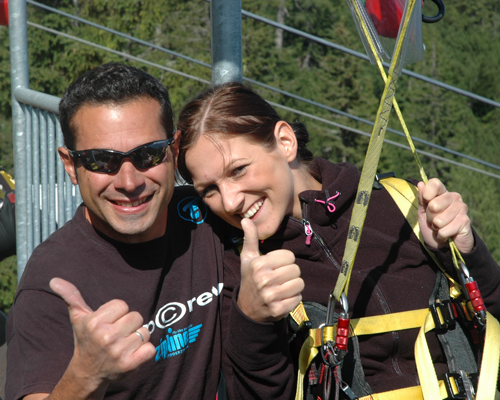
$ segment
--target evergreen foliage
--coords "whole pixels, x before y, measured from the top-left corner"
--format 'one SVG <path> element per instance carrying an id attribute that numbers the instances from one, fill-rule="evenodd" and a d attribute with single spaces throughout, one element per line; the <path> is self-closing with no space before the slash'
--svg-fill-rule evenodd
<path id="1" fill-rule="evenodd" d="M 244 17 L 243 22 L 243 72 L 244 76 L 369 120 L 374 120 L 384 85 L 376 67 L 365 61 Z M 446 2 L 446 16 L 440 23 L 422 26 L 426 53 L 423 61 L 405 67 L 416 72 L 500 102 L 500 77 L 497 71 L 500 60 L 500 3 L 496 0 L 468 1 Z M 39 0 L 44 4 L 210 64 L 210 22 L 209 3 L 201 0 L 174 1 L 170 0 L 145 1 L 133 0 Z M 396 95 L 411 135 L 499 165 L 500 145 L 497 141 L 500 109 L 403 75 L 399 79 Z M 184 103 L 205 88 L 204 84 L 109 53 L 29 26 L 28 31 L 31 88 L 60 97 L 69 83 L 84 72 L 104 62 L 123 61 L 143 69 L 161 79 L 170 90 L 174 110 L 178 112 Z M 364 49 L 345 0 L 241 0 L 243 9 L 364 53 Z M 495 259 L 500 261 L 500 180 L 428 157 L 420 157 L 429 177 L 439 177 L 450 190 L 461 193 L 469 207 L 469 213 L 475 228 L 487 244 Z M 127 40 L 28 4 L 29 21 L 210 81 L 209 68 Z M 311 135 L 311 147 L 315 154 L 337 162 L 349 161 L 361 168 L 368 141 L 366 137 L 288 112 L 279 111 L 285 120 L 306 122 Z M 0 134 L 0 165 L 14 173 L 12 152 L 10 74 L 8 28 L 0 27 Z M 400 177 L 420 178 L 412 154 L 406 150 L 386 144 L 378 167 L 380 172 L 393 171 Z M 269 100 L 371 133 L 370 126 L 255 86 L 257 90 Z M 0 263 L 0 309 L 8 311 L 15 281 L 12 258 Z M 500 175 L 499 171 L 417 144 L 418 149 Z M 435 5 L 428 0 L 423 7 L 425 15 L 435 15 Z M 389 126 L 402 132 L 394 111 Z M 389 132 L 386 138 L 402 143 L 406 140 Z"/>

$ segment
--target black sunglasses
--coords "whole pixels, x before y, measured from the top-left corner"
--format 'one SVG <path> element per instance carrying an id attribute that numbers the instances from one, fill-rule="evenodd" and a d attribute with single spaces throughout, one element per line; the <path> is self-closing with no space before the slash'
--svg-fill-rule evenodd
<path id="1" fill-rule="evenodd" d="M 156 141 L 144 144 L 133 149 L 125 153 L 116 150 L 96 149 L 82 150 L 76 151 L 72 150 L 68 150 L 74 161 L 80 160 L 84 168 L 90 171 L 110 174 L 116 172 L 120 167 L 125 158 L 129 158 L 137 169 L 147 169 L 157 165 L 164 161 L 168 147 L 174 142 L 174 138 L 167 139 Z"/>

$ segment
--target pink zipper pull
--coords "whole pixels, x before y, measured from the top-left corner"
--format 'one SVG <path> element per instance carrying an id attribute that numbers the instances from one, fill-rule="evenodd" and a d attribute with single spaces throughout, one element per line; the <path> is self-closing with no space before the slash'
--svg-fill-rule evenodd
<path id="1" fill-rule="evenodd" d="M 302 220 L 304 226 L 306 237 L 305 243 L 309 246 L 311 243 L 313 232 L 313 231 L 309 222 L 305 219 Z"/>

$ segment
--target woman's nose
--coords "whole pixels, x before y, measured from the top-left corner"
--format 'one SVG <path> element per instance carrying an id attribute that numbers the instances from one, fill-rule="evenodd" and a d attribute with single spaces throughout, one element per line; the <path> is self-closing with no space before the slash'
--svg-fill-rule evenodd
<path id="1" fill-rule="evenodd" d="M 244 195 L 237 188 L 232 185 L 226 185 L 222 188 L 221 193 L 222 201 L 225 212 L 232 214 L 241 213 L 244 199 Z"/>

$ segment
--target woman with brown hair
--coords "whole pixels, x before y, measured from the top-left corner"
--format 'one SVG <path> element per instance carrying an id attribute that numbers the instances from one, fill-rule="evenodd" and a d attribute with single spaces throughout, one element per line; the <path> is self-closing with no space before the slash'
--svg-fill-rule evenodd
<path id="1" fill-rule="evenodd" d="M 213 212 L 233 226 L 244 231 L 245 242 L 241 251 L 242 267 L 234 249 L 226 251 L 225 289 L 232 297 L 232 302 L 225 301 L 230 325 L 239 325 L 248 335 L 248 343 L 232 343 L 231 337 L 225 338 L 225 350 L 229 358 L 238 358 L 254 372 L 260 368 L 261 375 L 280 398 L 290 398 L 294 396 L 297 358 L 293 343 L 289 350 L 286 346 L 287 338 L 296 343 L 300 337 L 283 318 L 302 300 L 309 310 L 324 312 L 331 291 L 338 277 L 360 174 L 354 165 L 347 163 L 336 164 L 313 156 L 306 146 L 309 136 L 304 124 L 284 122 L 272 107 L 252 90 L 237 82 L 209 89 L 187 104 L 180 114 L 178 128 L 181 132 L 178 168 L 182 177 L 193 186 Z M 352 319 L 427 308 L 435 285 L 438 267 L 421 244 L 388 192 L 382 188 L 372 193 L 350 283 L 348 300 Z M 433 179 L 426 184 L 419 183 L 419 224 L 425 243 L 450 275 L 455 274 L 447 242 L 452 237 L 483 292 L 486 308 L 497 317 L 500 311 L 500 270 L 481 240 L 471 228 L 466 206 L 458 193 L 449 193 L 439 180 Z M 323 380 L 322 371 L 312 368 L 306 376 L 305 385 L 315 398 L 335 398 L 335 391 L 350 386 L 358 397 L 419 385 L 414 353 L 417 329 L 363 336 L 351 352 L 360 354 L 342 367 L 342 385 L 331 385 Z M 439 341 L 434 337 L 428 340 L 437 374 L 440 378 L 447 370 L 447 364 L 440 351 Z M 250 385 L 243 368 L 234 372 L 242 385 Z M 259 364 L 259 358 L 274 361 Z"/>

